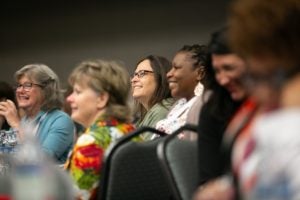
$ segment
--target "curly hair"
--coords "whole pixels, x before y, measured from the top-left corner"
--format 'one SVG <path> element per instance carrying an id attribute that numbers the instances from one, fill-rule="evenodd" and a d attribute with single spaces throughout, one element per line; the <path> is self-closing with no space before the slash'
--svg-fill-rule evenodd
<path id="1" fill-rule="evenodd" d="M 202 45 L 195 44 L 191 45 L 185 45 L 176 53 L 183 52 L 188 52 L 192 54 L 192 56 L 191 58 L 195 60 L 194 64 L 193 65 L 194 69 L 198 68 L 202 69 L 203 74 L 203 78 L 201 81 L 205 88 L 206 86 L 206 81 L 205 77 L 207 66 L 209 62 L 208 49 L 206 45 Z"/>

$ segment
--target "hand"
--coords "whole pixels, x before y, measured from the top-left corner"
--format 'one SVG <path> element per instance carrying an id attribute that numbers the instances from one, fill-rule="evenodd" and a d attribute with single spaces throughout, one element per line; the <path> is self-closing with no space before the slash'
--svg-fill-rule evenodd
<path id="1" fill-rule="evenodd" d="M 4 101 L 0 102 L 0 115 L 4 116 L 7 122 L 12 128 L 19 129 L 20 121 L 20 120 L 16 106 L 13 101 L 9 100 Z"/>
<path id="2" fill-rule="evenodd" d="M 194 196 L 193 200 L 233 200 L 234 198 L 234 189 L 231 183 L 231 180 L 226 176 L 219 178 L 209 182 L 208 183 L 204 185 L 199 187 Z"/>

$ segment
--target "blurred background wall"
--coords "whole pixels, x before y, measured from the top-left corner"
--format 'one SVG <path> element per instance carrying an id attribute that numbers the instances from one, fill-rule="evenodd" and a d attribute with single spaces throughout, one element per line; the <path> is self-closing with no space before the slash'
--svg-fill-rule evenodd
<path id="1" fill-rule="evenodd" d="M 212 31 L 223 25 L 225 21 L 229 1 L 225 0 L 120 0 L 111 0 L 93 1 L 89 0 L 75 1 L 23 1 L 9 1 L 1 4 L 0 11 L 1 28 L 0 35 L 0 66 L 1 70 L 0 79 L 14 84 L 13 75 L 16 70 L 29 63 L 44 63 L 51 67 L 59 76 L 65 87 L 68 75 L 76 64 L 85 59 L 94 58 L 116 59 L 124 62 L 129 72 L 132 72 L 136 62 L 148 54 L 157 54 L 172 59 L 175 52 L 185 44 L 206 44 Z"/>

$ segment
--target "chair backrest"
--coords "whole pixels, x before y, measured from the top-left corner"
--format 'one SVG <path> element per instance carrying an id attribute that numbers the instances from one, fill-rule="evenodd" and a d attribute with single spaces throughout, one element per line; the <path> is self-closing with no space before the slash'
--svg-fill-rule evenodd
<path id="1" fill-rule="evenodd" d="M 171 193 L 169 189 L 167 181 L 164 176 L 157 157 L 156 151 L 158 143 L 164 138 L 160 137 L 154 140 L 142 142 L 135 142 L 131 139 L 145 132 L 152 132 L 160 135 L 164 135 L 164 133 L 152 128 L 147 127 L 143 127 L 117 141 L 109 151 L 104 161 L 104 166 L 97 199 L 106 200 L 148 200 L 155 200 L 168 199 Z"/>
<path id="2" fill-rule="evenodd" d="M 172 191 L 172 196 L 177 200 L 188 200 L 192 199 L 192 195 L 197 187 L 198 181 L 198 173 L 197 140 L 192 141 L 190 140 L 183 140 L 178 138 L 178 134 L 182 133 L 182 131 L 187 130 L 197 132 L 197 126 L 187 124 L 177 130 L 172 134 L 168 136 L 158 145 L 157 152 L 160 163 L 165 175 L 168 180 L 169 186 Z"/>

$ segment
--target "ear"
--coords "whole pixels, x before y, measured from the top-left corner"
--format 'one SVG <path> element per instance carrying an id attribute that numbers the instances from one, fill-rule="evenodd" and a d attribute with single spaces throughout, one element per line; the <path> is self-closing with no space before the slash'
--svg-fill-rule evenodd
<path id="1" fill-rule="evenodd" d="M 201 81 L 204 77 L 205 75 L 205 71 L 203 66 L 201 66 L 201 67 L 196 69 L 197 77 L 197 81 Z"/>
<path id="2" fill-rule="evenodd" d="M 104 93 L 99 94 L 96 101 L 97 101 L 97 109 L 101 110 L 102 109 L 106 107 L 108 103 L 109 99 L 109 94 L 106 92 L 102 92 Z"/>

